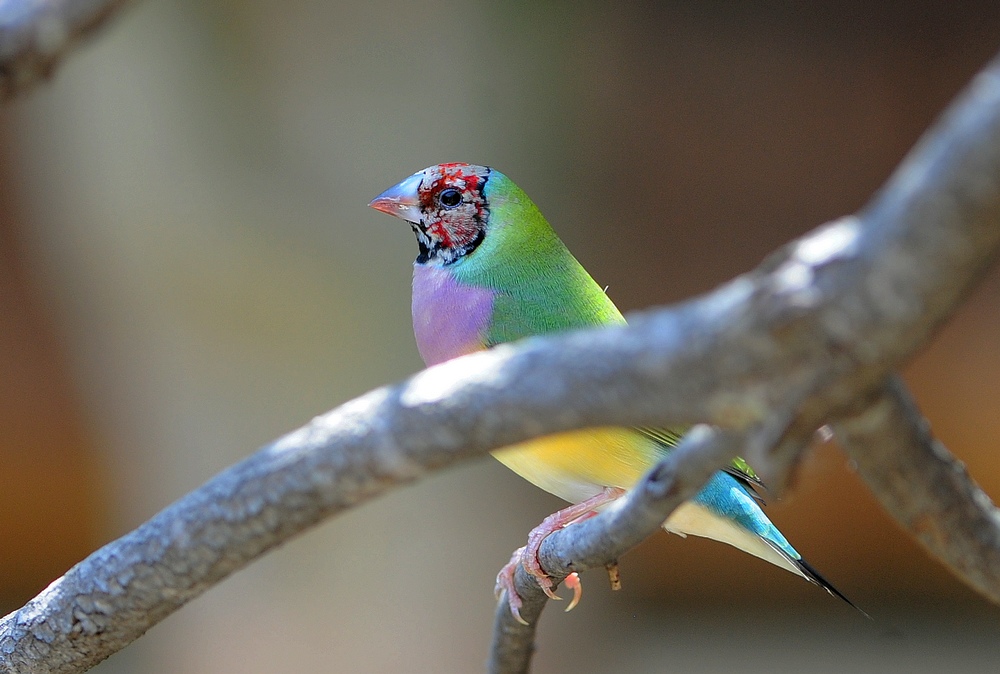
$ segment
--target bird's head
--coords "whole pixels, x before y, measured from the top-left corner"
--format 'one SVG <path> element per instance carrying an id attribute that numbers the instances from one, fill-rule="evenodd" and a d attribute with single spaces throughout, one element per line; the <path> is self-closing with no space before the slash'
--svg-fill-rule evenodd
<path id="1" fill-rule="evenodd" d="M 416 173 L 383 192 L 369 204 L 372 208 L 408 221 L 416 235 L 420 251 L 416 262 L 423 263 L 434 261 L 443 264 L 452 263 L 471 252 L 481 243 L 485 235 L 489 218 L 489 202 L 485 193 L 486 183 L 494 172 L 488 167 L 462 163 L 447 163 L 429 167 Z"/>

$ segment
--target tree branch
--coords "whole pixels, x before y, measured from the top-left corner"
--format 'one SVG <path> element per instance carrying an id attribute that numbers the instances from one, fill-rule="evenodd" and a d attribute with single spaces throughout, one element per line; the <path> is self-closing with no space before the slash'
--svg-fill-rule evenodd
<path id="1" fill-rule="evenodd" d="M 1000 238 L 1000 68 L 995 60 L 915 149 L 865 212 L 820 228 L 771 256 L 760 268 L 693 302 L 636 316 L 630 326 L 532 339 L 435 366 L 400 384 L 376 390 L 321 417 L 220 474 L 131 533 L 95 552 L 21 609 L 0 620 L 0 668 L 7 672 L 81 672 L 135 639 L 163 617 L 269 549 L 327 517 L 451 463 L 542 434 L 591 426 L 708 422 L 738 434 L 773 425 L 773 410 L 796 410 L 783 438 L 798 440 L 875 390 L 943 321 L 993 257 Z M 757 443 L 746 453 L 760 463 L 772 459 L 767 443 Z"/>
<path id="2" fill-rule="evenodd" d="M 91 34 L 126 5 L 130 4 L 130 0 L 11 0 L 0 3 L 0 101 L 6 101 L 29 89 L 40 81 L 49 77 L 63 57 L 84 38 Z"/>
<path id="3" fill-rule="evenodd" d="M 925 308 L 899 301 L 906 293 L 903 284 L 920 283 L 923 270 L 906 252 L 906 246 L 925 247 L 938 235 L 929 223 L 960 223 L 974 227 L 996 248 L 997 158 L 977 152 L 959 132 L 992 127 L 996 139 L 995 107 L 999 83 L 997 59 L 978 77 L 960 103 L 955 104 L 932 132 L 925 136 L 882 191 L 855 221 L 843 220 L 826 230 L 830 238 L 858 236 L 860 246 L 867 239 L 873 250 L 896 235 L 899 240 L 884 247 L 897 259 L 886 259 L 884 270 L 870 269 L 872 280 L 883 288 L 879 293 L 850 295 L 842 317 L 835 311 L 826 313 L 826 331 L 836 349 L 836 335 L 855 321 L 841 322 L 848 312 L 862 314 L 874 309 L 863 304 L 880 301 L 879 311 L 905 312 Z M 997 510 L 943 446 L 934 442 L 900 379 L 891 374 L 880 399 L 862 414 L 837 426 L 864 479 L 891 513 L 930 550 L 982 594 L 1000 603 L 1000 530 Z M 514 620 L 504 600 L 497 606 L 490 662 L 490 672 L 528 672 L 537 619 L 548 598 L 521 568 L 515 578 L 523 603 L 521 614 L 530 624 L 526 626 Z M 572 571 L 612 562 L 628 548 L 607 544 L 589 564 L 565 562 L 579 558 L 572 543 L 559 539 L 568 530 L 586 539 L 603 540 L 605 523 L 597 518 L 550 536 L 545 543 L 559 551 L 539 558 L 545 571 L 559 583 Z M 821 236 L 809 236 L 776 254 L 769 267 L 780 287 L 786 276 L 792 289 L 805 290 L 803 305 L 809 305 L 818 286 L 811 269 L 800 265 L 787 252 L 823 248 Z M 926 284 L 926 308 L 932 312 L 935 306 L 953 306 L 994 257 L 986 254 L 979 263 L 964 267 L 969 274 L 967 284 Z M 812 423 L 804 425 L 798 437 L 788 436 L 772 455 L 780 489 Z M 839 343 L 864 349 L 856 357 L 872 362 L 888 357 L 884 344 L 873 345 L 867 329 L 864 335 L 845 334 Z M 967 242 L 940 240 L 950 245 L 934 263 L 947 263 L 948 257 L 976 259 Z M 906 336 L 921 343 L 938 323 L 932 320 L 922 326 L 924 332 Z M 853 381 L 850 396 L 863 395 L 865 389 Z M 918 494 L 908 493 L 911 478 L 918 486 Z M 874 444 L 880 451 L 866 453 L 866 448 Z M 864 236 L 848 229 L 864 228 Z M 931 471 L 922 472 L 927 463 L 933 464 Z M 655 521 L 645 535 L 657 529 Z M 601 530 L 590 533 L 587 525 Z M 993 204 L 980 212 L 980 205 Z"/>
<path id="4" fill-rule="evenodd" d="M 865 411 L 833 425 L 836 436 L 856 465 L 858 472 L 888 513 L 930 553 L 979 593 L 1000 604 L 1000 512 L 968 474 L 963 464 L 950 454 L 931 434 L 929 424 L 922 416 L 902 381 L 892 376 Z"/>

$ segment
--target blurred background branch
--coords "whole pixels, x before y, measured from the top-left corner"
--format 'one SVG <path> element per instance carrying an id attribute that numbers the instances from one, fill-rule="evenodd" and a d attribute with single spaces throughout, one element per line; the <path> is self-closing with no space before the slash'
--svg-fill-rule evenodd
<path id="1" fill-rule="evenodd" d="M 991 500 L 971 478 L 965 468 L 931 433 L 929 424 L 920 413 L 910 393 L 897 377 L 892 377 L 864 411 L 838 422 L 835 427 L 838 438 L 856 465 L 859 473 L 888 512 L 933 555 L 971 586 L 995 603 L 1000 603 L 1000 513 Z"/>
<path id="2" fill-rule="evenodd" d="M 409 324 L 408 289 L 414 242 L 364 206 L 388 179 L 440 161 L 469 160 L 497 166 L 529 191 L 576 255 L 625 310 L 666 304 L 711 290 L 817 224 L 860 209 L 942 108 L 996 50 L 1000 5 L 993 1 L 817 2 L 807 11 L 779 2 L 536 3 L 436 2 L 401 16 L 398 2 L 166 0 L 139 4 L 59 68 L 58 76 L 0 109 L 0 519 L 0 613 L 16 609 L 89 552 L 133 529 L 180 495 L 316 411 L 419 369 Z M 994 668 L 998 614 L 895 525 L 835 446 L 830 441 L 803 455 L 782 499 L 769 499 L 768 513 L 813 563 L 879 620 L 870 626 L 806 584 L 711 542 L 657 535 L 621 560 L 625 591 L 612 594 L 599 578 L 588 582 L 586 601 L 572 613 L 544 621 L 534 666 L 548 672 L 655 670 L 668 660 L 684 671 L 729 671 L 734 632 L 758 654 L 743 670 L 895 672 Z M 98 667 L 99 673 L 195 671 L 251 673 L 328 670 L 332 652 L 343 670 L 466 672 L 489 647 L 493 575 L 530 527 L 561 504 L 490 461 L 477 461 L 398 490 L 288 543 L 203 596 Z M 940 437 L 991 495 L 1000 490 L 996 437 L 1000 436 L 1000 273 L 996 267 L 902 374 Z M 440 559 L 463 559 L 441 585 Z"/>
<path id="3" fill-rule="evenodd" d="M 63 57 L 84 38 L 92 34 L 132 0 L 4 0 L 0 5 L 0 100 L 6 100 L 31 88 L 50 76 Z"/>

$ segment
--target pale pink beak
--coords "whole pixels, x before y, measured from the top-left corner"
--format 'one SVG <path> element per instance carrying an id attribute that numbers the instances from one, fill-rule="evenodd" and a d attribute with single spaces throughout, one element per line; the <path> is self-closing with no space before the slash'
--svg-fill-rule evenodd
<path id="1" fill-rule="evenodd" d="M 411 176 L 394 186 L 386 190 L 370 202 L 369 206 L 377 210 L 400 218 L 411 223 L 420 224 L 422 217 L 419 206 L 418 190 L 423 177 L 422 171 Z"/>

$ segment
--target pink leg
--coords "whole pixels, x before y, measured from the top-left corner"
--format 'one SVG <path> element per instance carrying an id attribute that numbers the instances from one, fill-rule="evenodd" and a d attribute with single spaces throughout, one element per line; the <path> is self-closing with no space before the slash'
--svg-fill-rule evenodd
<path id="1" fill-rule="evenodd" d="M 518 564 L 522 565 L 528 573 L 535 577 L 543 591 L 552 599 L 560 599 L 552 590 L 553 582 L 545 573 L 538 560 L 538 551 L 543 540 L 552 533 L 573 523 L 587 519 L 596 514 L 596 509 L 613 501 L 625 494 L 624 488 L 607 487 L 595 496 L 556 512 L 544 519 L 542 523 L 529 533 L 527 545 L 515 551 L 511 559 L 498 574 L 495 589 L 498 598 L 505 591 L 513 615 L 520 622 L 527 624 L 520 616 L 519 612 L 522 602 L 514 588 L 514 573 Z M 577 574 L 573 572 L 565 581 L 566 586 L 573 590 L 574 596 L 566 610 L 570 610 L 577 605 L 582 594 L 582 585 Z"/>

